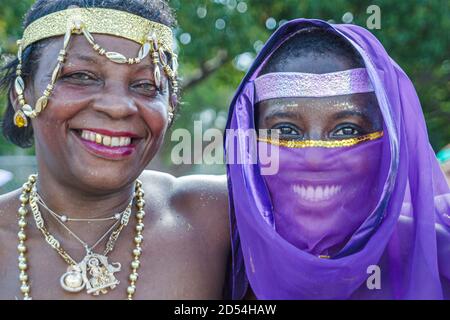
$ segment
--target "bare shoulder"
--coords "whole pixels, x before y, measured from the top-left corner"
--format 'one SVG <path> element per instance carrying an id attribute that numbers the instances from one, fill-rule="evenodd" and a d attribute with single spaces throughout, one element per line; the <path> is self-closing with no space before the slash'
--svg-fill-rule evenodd
<path id="1" fill-rule="evenodd" d="M 221 213 L 227 210 L 227 205 L 228 201 L 227 194 L 227 183 L 225 175 L 190 175 L 177 178 L 167 173 L 149 170 L 145 170 L 139 178 L 143 183 L 145 189 L 159 196 L 160 200 L 165 200 L 170 201 L 172 205 L 179 206 L 185 208 L 185 213 L 192 215 L 200 214 L 201 212 L 213 210 L 216 213 Z"/>
<path id="2" fill-rule="evenodd" d="M 191 175 L 178 178 L 174 183 L 172 203 L 176 207 L 192 217 L 193 221 L 208 235 L 208 240 L 216 242 L 217 245 L 228 251 L 230 239 L 229 230 L 228 201 L 227 179 L 225 175 Z"/>
<path id="3" fill-rule="evenodd" d="M 155 171 L 146 170 L 140 177 L 146 191 L 146 203 L 155 209 L 167 212 L 167 210 L 176 218 L 180 216 L 192 226 L 197 232 L 196 234 L 204 241 L 208 242 L 209 246 L 215 252 L 221 256 L 227 256 L 230 248 L 228 209 L 227 182 L 225 175 L 192 175 L 180 177 L 175 177 L 169 174 Z M 155 207 L 152 203 L 157 203 Z"/>
<path id="4" fill-rule="evenodd" d="M 228 249 L 229 238 L 227 182 L 225 175 L 191 175 L 172 179 L 170 192 L 171 196 L 171 205 L 176 211 L 180 212 L 187 217 L 207 236 L 209 241 L 215 241 L 220 247 L 222 244 Z"/>

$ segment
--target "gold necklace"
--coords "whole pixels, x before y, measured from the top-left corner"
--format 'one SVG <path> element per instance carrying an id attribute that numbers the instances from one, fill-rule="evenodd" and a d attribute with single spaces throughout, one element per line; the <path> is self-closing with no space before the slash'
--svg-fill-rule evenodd
<path id="1" fill-rule="evenodd" d="M 113 289 L 119 282 L 113 277 L 113 273 L 120 270 L 120 264 L 109 265 L 105 257 L 89 251 L 83 261 L 77 264 L 61 247 L 59 241 L 52 236 L 45 227 L 42 217 L 39 217 L 37 205 L 35 201 L 32 210 L 38 228 L 44 236 L 46 241 L 69 265 L 68 271 L 61 278 L 61 283 L 72 289 L 71 292 L 77 292 L 81 290 L 86 287 L 88 293 L 98 294 L 109 288 Z M 27 205 L 33 206 L 30 202 L 30 195 L 37 180 L 37 175 L 30 175 L 28 181 L 23 185 L 21 194 L 19 198 L 21 204 L 18 210 L 18 222 L 19 230 L 18 235 L 19 269 L 20 273 L 19 278 L 21 285 L 20 289 L 24 296 L 24 300 L 31 300 L 29 277 L 27 273 L 28 265 L 26 256 L 27 248 L 25 245 L 26 238 L 25 227 L 27 226 L 26 217 L 28 213 Z M 143 229 L 144 228 L 143 219 L 145 215 L 144 206 L 145 208 L 144 192 L 141 181 L 137 180 L 135 186 L 135 191 L 137 214 L 136 235 L 134 239 L 135 247 L 133 250 L 133 260 L 131 263 L 131 272 L 129 276 L 129 285 L 127 288 L 127 298 L 131 301 L 136 291 L 136 284 L 138 277 L 137 271 L 140 266 L 140 257 L 142 253 Z M 90 280 L 87 276 L 91 276 Z M 81 288 L 77 291 L 74 290 Z"/>
<path id="2" fill-rule="evenodd" d="M 117 213 L 112 216 L 104 218 L 71 218 L 69 217 L 65 214 L 58 214 L 48 207 L 44 200 L 43 199 L 39 194 L 37 191 L 36 194 L 37 202 L 42 206 L 50 213 L 59 220 L 59 221 L 64 223 L 69 222 L 99 222 L 113 220 L 120 220 L 121 217 L 129 210 L 131 210 L 133 199 L 132 199 L 127 207 L 123 212 Z M 133 197 L 134 199 L 134 194 Z"/>
<path id="3" fill-rule="evenodd" d="M 120 226 L 113 232 L 111 234 L 105 250 L 102 256 L 107 256 L 108 253 L 112 251 L 117 240 L 123 228 L 128 224 L 134 197 L 134 195 L 126 209 L 122 212 L 118 214 L 121 218 L 120 220 L 116 219 L 115 223 L 91 246 L 90 246 L 85 242 L 74 232 L 67 226 L 64 223 L 60 217 L 60 215 L 56 214 L 53 210 L 49 209 L 43 200 L 39 195 L 36 189 L 36 185 L 34 185 L 31 192 L 30 197 L 30 206 L 32 210 L 34 216 L 36 221 L 36 217 L 40 220 L 42 220 L 42 217 L 36 204 L 37 203 L 41 204 L 59 224 L 75 238 L 86 249 L 87 253 L 92 252 L 95 247 L 120 223 Z M 89 221 L 89 219 L 77 219 L 77 221 Z M 69 221 L 74 220 L 70 219 Z"/>

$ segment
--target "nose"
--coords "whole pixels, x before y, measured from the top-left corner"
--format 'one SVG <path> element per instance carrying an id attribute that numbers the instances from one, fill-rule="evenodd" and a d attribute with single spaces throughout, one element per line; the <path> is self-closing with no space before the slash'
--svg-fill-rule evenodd
<path id="1" fill-rule="evenodd" d="M 138 109 L 134 101 L 127 91 L 119 85 L 112 85 L 107 88 L 100 94 L 96 97 L 92 107 L 97 111 L 102 113 L 113 119 L 121 119 L 129 117 L 137 113 Z"/>
<path id="2" fill-rule="evenodd" d="M 304 149 L 303 157 L 302 161 L 304 161 L 304 165 L 310 169 L 308 170 L 317 171 L 321 171 L 327 168 L 327 164 L 329 164 L 329 160 L 327 156 L 327 153 L 321 148 L 309 148 L 309 147 Z"/>

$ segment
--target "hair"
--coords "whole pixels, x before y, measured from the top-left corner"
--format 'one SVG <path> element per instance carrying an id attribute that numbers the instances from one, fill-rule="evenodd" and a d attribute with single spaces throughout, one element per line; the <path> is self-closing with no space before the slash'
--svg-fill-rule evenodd
<path id="1" fill-rule="evenodd" d="M 51 0 L 37 0 L 27 13 L 24 20 L 23 25 L 24 29 L 33 22 L 46 15 L 67 9 L 70 6 L 75 6 L 87 8 L 103 8 L 114 9 L 128 12 L 167 26 L 172 28 L 176 26 L 176 20 L 173 12 L 165 0 L 61 0 L 57 1 Z M 7 104 L 2 123 L 2 130 L 3 134 L 7 140 L 23 148 L 30 148 L 33 144 L 33 129 L 31 125 L 21 128 L 17 128 L 13 123 L 15 111 L 10 97 L 10 93 L 14 86 L 15 74 L 19 59 L 15 58 L 4 65 L 0 70 L 0 90 L 8 93 L 7 100 Z M 30 82 L 38 62 L 40 51 L 48 44 L 48 40 L 44 39 L 27 47 L 23 52 L 22 59 L 23 63 L 22 70 L 22 77 L 26 83 Z"/>
<path id="2" fill-rule="evenodd" d="M 364 67 L 364 62 L 362 58 L 355 48 L 351 44 L 351 43 L 337 33 L 327 29 L 316 27 L 311 27 L 302 30 L 293 35 L 278 48 L 268 60 L 261 70 L 260 75 L 275 72 L 282 70 L 286 60 L 311 55 L 316 56 L 323 55 L 344 57 L 351 64 L 351 68 L 359 68 Z"/>

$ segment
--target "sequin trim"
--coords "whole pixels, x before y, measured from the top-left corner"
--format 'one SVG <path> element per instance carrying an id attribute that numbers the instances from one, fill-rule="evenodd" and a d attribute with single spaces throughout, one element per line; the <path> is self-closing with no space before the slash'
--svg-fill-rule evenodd
<path id="1" fill-rule="evenodd" d="M 22 41 L 22 44 L 24 49 L 31 44 L 44 39 L 63 35 L 66 33 L 70 19 L 76 18 L 80 19 L 90 33 L 104 34 L 122 37 L 136 42 L 142 45 L 146 42 L 148 35 L 154 33 L 163 46 L 168 48 L 172 48 L 173 40 L 172 30 L 166 26 L 127 12 L 112 9 L 98 8 L 73 8 L 60 11 L 47 15 L 33 22 L 25 29 Z"/>
<path id="2" fill-rule="evenodd" d="M 381 138 L 383 135 L 383 131 L 379 131 L 355 138 L 344 139 L 340 140 L 307 140 L 303 141 L 291 140 L 279 140 L 268 138 L 258 138 L 258 141 L 268 143 L 273 145 L 286 147 L 291 148 L 321 147 L 328 148 L 347 147 L 351 146 L 367 141 L 375 140 Z"/>
<path id="3" fill-rule="evenodd" d="M 374 92 L 374 90 L 370 81 L 366 68 L 358 68 L 342 71 L 323 74 L 300 73 L 292 72 L 282 72 L 265 74 L 255 79 L 255 95 L 256 103 L 269 99 L 280 98 L 305 97 L 322 97 L 344 95 L 358 93 Z"/>

